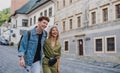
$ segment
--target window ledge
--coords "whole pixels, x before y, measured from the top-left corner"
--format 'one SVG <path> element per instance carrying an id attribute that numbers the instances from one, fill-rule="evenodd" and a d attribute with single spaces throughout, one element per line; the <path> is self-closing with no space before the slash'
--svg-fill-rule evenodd
<path id="1" fill-rule="evenodd" d="M 104 51 L 99 52 L 95 51 L 94 53 L 104 53 Z"/>
<path id="2" fill-rule="evenodd" d="M 115 51 L 108 51 L 110 52 L 106 51 L 106 53 L 118 53 Z"/>

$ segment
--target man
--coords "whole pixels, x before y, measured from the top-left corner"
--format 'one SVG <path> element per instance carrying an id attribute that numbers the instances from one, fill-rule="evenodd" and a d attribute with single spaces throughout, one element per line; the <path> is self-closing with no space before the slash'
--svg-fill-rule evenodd
<path id="1" fill-rule="evenodd" d="M 30 33 L 30 38 L 28 41 L 28 33 L 27 31 L 23 36 L 23 38 L 22 38 L 20 43 L 20 47 L 18 51 L 18 55 L 20 58 L 20 66 L 25 68 L 24 71 L 25 69 L 25 73 L 40 73 L 42 66 L 41 67 L 43 52 L 43 45 L 45 40 L 47 36 L 47 32 L 44 30 L 47 26 L 49 21 L 49 18 L 44 16 L 43 16 L 39 18 L 38 19 L 38 26 L 33 29 L 29 31 Z"/>

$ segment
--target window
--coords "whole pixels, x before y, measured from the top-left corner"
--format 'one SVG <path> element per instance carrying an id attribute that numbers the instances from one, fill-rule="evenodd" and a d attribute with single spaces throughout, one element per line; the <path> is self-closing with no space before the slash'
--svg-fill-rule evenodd
<path id="1" fill-rule="evenodd" d="M 16 35 L 15 33 L 11 35 L 13 36 L 11 37 L 14 37 L 15 39 Z"/>
<path id="2" fill-rule="evenodd" d="M 103 42 L 103 38 L 101 37 L 97 37 L 99 38 L 95 38 L 94 42 L 95 40 L 94 44 L 94 48 L 95 52 L 100 53 L 104 52 L 103 51 L 103 46 L 104 48 Z"/>
<path id="3" fill-rule="evenodd" d="M 53 7 L 49 8 L 49 17 L 53 16 L 52 15 L 52 8 Z"/>
<path id="4" fill-rule="evenodd" d="M 16 24 L 13 24 L 13 28 L 17 28 L 17 21 L 16 19 Z"/>
<path id="5" fill-rule="evenodd" d="M 103 9 L 103 19 L 104 23 L 106 21 L 108 21 L 108 8 L 104 8 L 106 9 Z"/>
<path id="6" fill-rule="evenodd" d="M 17 19 L 16 22 L 16 26 L 14 27 L 17 27 Z"/>
<path id="7" fill-rule="evenodd" d="M 24 35 L 25 32 L 27 32 L 27 30 L 20 29 L 19 31 L 20 35 Z"/>
<path id="8" fill-rule="evenodd" d="M 36 24 L 36 16 L 34 16 L 34 24 Z"/>
<path id="9" fill-rule="evenodd" d="M 70 29 L 72 29 L 72 19 L 69 20 L 70 25 Z"/>
<path id="10" fill-rule="evenodd" d="M 59 10 L 59 1 L 57 1 L 57 10 Z"/>
<path id="11" fill-rule="evenodd" d="M 92 12 L 91 15 L 92 13 L 92 24 L 96 24 L 96 12 Z"/>
<path id="12" fill-rule="evenodd" d="M 32 26 L 32 18 L 30 18 L 30 26 Z"/>
<path id="13" fill-rule="evenodd" d="M 116 6 L 116 18 L 120 18 L 120 4 L 119 4 L 117 5 Z"/>
<path id="14" fill-rule="evenodd" d="M 106 38 L 106 42 L 107 50 L 108 52 L 113 51 L 115 51 L 115 38 L 113 37 L 108 37 L 110 38 Z"/>
<path id="15" fill-rule="evenodd" d="M 63 31 L 65 31 L 65 21 L 63 21 Z"/>
<path id="16" fill-rule="evenodd" d="M 63 7 L 65 7 L 65 0 L 63 0 Z"/>
<path id="17" fill-rule="evenodd" d="M 96 39 L 96 51 L 102 51 L 102 39 Z"/>
<path id="18" fill-rule="evenodd" d="M 68 51 L 68 41 L 65 41 L 65 51 Z"/>
<path id="19" fill-rule="evenodd" d="M 56 25 L 58 25 L 57 23 Z"/>
<path id="20" fill-rule="evenodd" d="M 77 18 L 77 22 L 79 28 L 81 25 L 81 17 L 79 16 Z"/>
<path id="21" fill-rule="evenodd" d="M 42 13 L 41 11 L 40 16 L 43 16 L 43 12 Z"/>
<path id="22" fill-rule="evenodd" d="M 28 25 L 28 20 L 26 19 L 22 19 L 22 25 L 23 27 L 27 27 Z"/>
<path id="23" fill-rule="evenodd" d="M 70 0 L 70 4 L 72 4 L 72 0 Z"/>
<path id="24" fill-rule="evenodd" d="M 13 25 L 13 28 L 16 28 L 16 25 Z"/>
<path id="25" fill-rule="evenodd" d="M 47 10 L 45 10 L 44 13 L 45 16 L 47 16 Z"/>

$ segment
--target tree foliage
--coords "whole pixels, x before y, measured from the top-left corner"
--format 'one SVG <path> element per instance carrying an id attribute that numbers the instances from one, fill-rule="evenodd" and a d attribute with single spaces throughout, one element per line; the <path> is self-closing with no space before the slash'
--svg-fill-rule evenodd
<path id="1" fill-rule="evenodd" d="M 9 20 L 10 14 L 10 8 L 5 8 L 7 9 L 2 9 L 4 10 L 0 11 L 0 26 L 5 22 Z"/>

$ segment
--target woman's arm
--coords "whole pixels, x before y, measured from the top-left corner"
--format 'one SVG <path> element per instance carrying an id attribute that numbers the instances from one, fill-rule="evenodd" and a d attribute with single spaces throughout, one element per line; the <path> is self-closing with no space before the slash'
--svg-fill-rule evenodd
<path id="1" fill-rule="evenodd" d="M 60 73 L 60 59 L 61 58 L 57 59 L 57 73 Z"/>
<path id="2" fill-rule="evenodd" d="M 60 73 L 60 62 L 61 50 L 61 44 L 60 47 L 58 51 L 59 54 L 57 58 L 57 73 Z"/>

